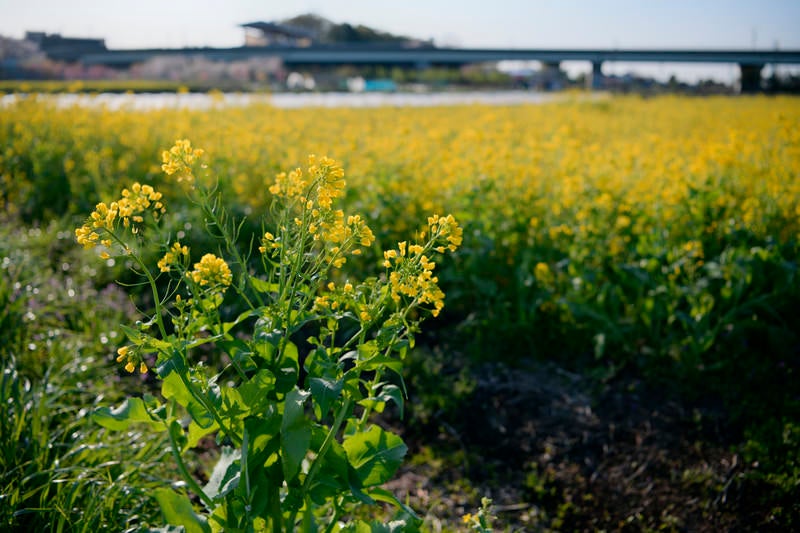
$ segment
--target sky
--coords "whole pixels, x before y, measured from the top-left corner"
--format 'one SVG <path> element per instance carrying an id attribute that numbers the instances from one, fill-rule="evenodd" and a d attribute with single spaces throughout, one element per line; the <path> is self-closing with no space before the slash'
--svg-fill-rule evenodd
<path id="1" fill-rule="evenodd" d="M 103 37 L 109 49 L 199 46 L 230 47 L 243 45 L 244 31 L 239 24 L 256 21 L 275 21 L 306 13 L 316 13 L 338 23 L 364 24 L 383 31 L 432 40 L 439 46 L 517 48 L 673 48 L 800 49 L 800 0 L 405 0 L 401 2 L 369 0 L 31 0 L 0 0 L 0 35 L 21 39 L 26 31 L 43 31 L 71 37 Z M 735 66 L 679 66 L 679 76 L 689 80 L 709 72 L 709 77 L 722 79 L 739 73 Z M 676 72 L 675 65 L 653 65 L 645 66 L 609 64 L 604 67 L 605 73 L 618 73 L 636 68 L 662 78 Z"/>

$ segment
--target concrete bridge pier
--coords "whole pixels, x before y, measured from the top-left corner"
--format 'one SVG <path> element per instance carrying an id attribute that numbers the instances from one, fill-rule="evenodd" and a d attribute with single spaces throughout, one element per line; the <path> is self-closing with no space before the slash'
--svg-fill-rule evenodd
<path id="1" fill-rule="evenodd" d="M 547 62 L 542 62 L 541 70 L 536 87 L 539 90 L 558 90 L 562 88 L 564 84 L 563 76 L 560 67 L 560 62 L 556 61 L 551 61 Z"/>
<path id="2" fill-rule="evenodd" d="M 592 72 L 587 76 L 586 81 L 587 89 L 594 90 L 599 90 L 605 88 L 605 80 L 604 76 L 602 72 L 602 61 L 592 61 Z"/>
<path id="3" fill-rule="evenodd" d="M 761 83 L 762 80 L 761 73 L 765 65 L 763 64 L 739 64 L 740 71 L 741 75 L 740 80 L 740 93 L 754 93 L 762 90 Z"/>

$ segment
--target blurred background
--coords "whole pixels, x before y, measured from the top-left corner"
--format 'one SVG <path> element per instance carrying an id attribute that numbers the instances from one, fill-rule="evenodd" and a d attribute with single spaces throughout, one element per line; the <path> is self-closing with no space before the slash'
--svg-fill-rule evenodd
<path id="1" fill-rule="evenodd" d="M 0 3 L 0 78 L 7 80 L 113 80 L 101 87 L 108 90 L 162 91 L 181 86 L 189 90 L 285 91 L 418 92 L 447 89 L 518 89 L 552 91 L 584 87 L 616 91 L 716 93 L 798 91 L 798 53 L 800 49 L 800 3 L 775 0 L 640 2 L 629 0 L 609 0 L 604 2 L 503 0 L 489 5 L 484 2 L 411 1 L 398 8 L 359 0 L 339 0 L 326 2 L 190 1 L 118 1 L 111 4 L 97 0 L 24 2 L 4 0 Z"/>

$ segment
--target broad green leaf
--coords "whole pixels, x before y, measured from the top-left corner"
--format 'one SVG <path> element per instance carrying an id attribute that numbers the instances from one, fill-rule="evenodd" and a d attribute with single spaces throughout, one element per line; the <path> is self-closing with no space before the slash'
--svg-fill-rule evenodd
<path id="1" fill-rule="evenodd" d="M 276 374 L 275 391 L 280 394 L 285 394 L 297 386 L 298 378 L 298 370 L 296 366 L 289 366 L 287 367 L 279 368 Z"/>
<path id="2" fill-rule="evenodd" d="M 379 353 L 376 341 L 372 340 L 365 343 L 358 345 L 357 350 L 358 361 L 365 361 L 370 359 L 375 356 Z M 344 355 L 349 356 L 354 353 L 351 351 Z"/>
<path id="3" fill-rule="evenodd" d="M 222 498 L 237 487 L 239 483 L 241 471 L 241 466 L 240 462 L 241 454 L 241 450 L 225 446 L 222 449 L 220 457 L 213 470 L 210 478 L 203 490 L 207 496 L 213 499 Z"/>
<path id="4" fill-rule="evenodd" d="M 319 417 L 321 418 L 326 416 L 330 407 L 338 398 L 342 390 L 343 385 L 342 381 L 322 378 L 310 378 L 309 381 L 310 388 L 314 401 L 318 404 L 320 411 Z"/>
<path id="5" fill-rule="evenodd" d="M 205 428 L 200 426 L 193 420 L 189 422 L 186 438 L 187 438 L 186 449 L 192 448 L 196 446 L 202 438 L 218 430 L 219 426 L 216 422 Z"/>
<path id="6" fill-rule="evenodd" d="M 254 340 L 259 343 L 267 343 L 277 347 L 283 337 L 283 330 L 279 321 L 269 314 L 266 314 L 258 319 L 255 324 L 253 334 Z"/>
<path id="7" fill-rule="evenodd" d="M 170 525 L 177 526 L 183 526 L 186 533 L 211 533 L 211 529 L 208 524 L 206 519 L 195 512 L 189 499 L 184 494 L 179 494 L 168 488 L 159 488 L 154 491 L 154 496 L 159 505 L 164 516 L 165 521 Z"/>
<path id="8" fill-rule="evenodd" d="M 362 487 L 367 487 L 381 484 L 389 480 L 400 466 L 408 449 L 400 437 L 384 430 L 378 426 L 372 426 L 368 431 L 350 436 L 342 443 L 349 461 L 355 470 Z"/>
<path id="9" fill-rule="evenodd" d="M 242 399 L 252 410 L 261 411 L 260 407 L 270 402 L 268 395 L 274 388 L 276 380 L 274 375 L 268 370 L 262 369 L 255 374 L 246 382 L 240 385 L 238 389 Z"/>
<path id="10" fill-rule="evenodd" d="M 185 432 L 179 421 L 173 419 L 170 424 L 168 429 L 170 438 L 176 445 L 181 451 L 186 449 L 187 440 Z"/>
<path id="11" fill-rule="evenodd" d="M 123 431 L 128 429 L 131 424 L 136 423 L 142 423 L 147 424 L 149 428 L 158 431 L 162 431 L 166 429 L 163 421 L 153 415 L 151 411 L 160 406 L 156 400 L 152 398 L 149 406 L 140 398 L 128 398 L 119 406 L 115 408 L 103 407 L 97 409 L 92 415 L 92 420 L 106 428 L 117 431 Z"/>
<path id="12" fill-rule="evenodd" d="M 374 409 L 377 413 L 382 413 L 386 404 L 392 400 L 398 407 L 402 419 L 404 405 L 403 392 L 396 385 L 388 383 L 379 383 L 379 391 L 376 396 L 363 399 L 358 402 L 362 406 Z"/>
<path id="13" fill-rule="evenodd" d="M 299 356 L 297 346 L 292 342 L 287 340 L 283 349 L 281 356 L 281 361 L 285 364 L 286 360 L 293 361 L 296 366 L 298 364 Z"/>
<path id="14" fill-rule="evenodd" d="M 160 362 L 156 370 L 159 377 L 163 379 L 167 377 L 170 373 L 177 372 L 187 372 L 186 362 L 180 353 L 176 349 L 170 357 L 162 362 Z"/>
<path id="15" fill-rule="evenodd" d="M 300 465 L 308 450 L 311 441 L 312 429 L 310 424 L 305 415 L 304 403 L 310 394 L 306 391 L 301 391 L 295 388 L 287 393 L 281 427 L 281 442 L 282 462 L 284 477 L 287 482 L 295 478 L 299 471 Z"/>
<path id="16" fill-rule="evenodd" d="M 244 402 L 238 389 L 234 387 L 224 386 L 218 386 L 220 402 L 217 408 L 220 415 L 223 419 L 227 419 L 232 421 L 244 418 L 250 411 L 248 405 Z"/>
<path id="17" fill-rule="evenodd" d="M 180 377 L 177 372 L 170 372 L 162 381 L 162 395 L 168 399 L 174 399 L 178 403 L 184 407 L 188 406 L 191 402 L 195 401 L 190 392 L 183 381 Z"/>

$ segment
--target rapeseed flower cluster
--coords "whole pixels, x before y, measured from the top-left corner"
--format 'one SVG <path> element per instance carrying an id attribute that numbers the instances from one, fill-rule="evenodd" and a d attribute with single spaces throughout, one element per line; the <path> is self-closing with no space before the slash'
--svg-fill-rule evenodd
<path id="1" fill-rule="evenodd" d="M 326 210 L 330 209 L 334 199 L 342 196 L 346 183 L 344 179 L 344 171 L 341 165 L 333 159 L 326 156 L 318 157 L 312 153 L 308 158 L 308 164 L 305 172 L 299 167 L 288 173 L 282 172 L 277 175 L 274 182 L 269 188 L 271 195 L 288 199 L 299 199 L 303 207 L 310 209 L 317 207 Z"/>
<path id="2" fill-rule="evenodd" d="M 147 373 L 148 369 L 147 364 L 143 361 L 141 356 L 136 349 L 136 346 L 123 346 L 118 349 L 116 361 L 119 363 L 125 362 L 126 363 L 124 367 L 127 372 L 132 373 L 138 368 L 141 374 Z"/>
<path id="3" fill-rule="evenodd" d="M 389 293 L 394 303 L 399 303 L 404 296 L 415 303 L 432 305 L 431 313 L 435 318 L 444 306 L 444 294 L 438 285 L 438 277 L 433 275 L 436 264 L 428 255 L 434 252 L 442 253 L 448 250 L 453 251 L 461 244 L 463 231 L 451 214 L 444 217 L 434 215 L 428 218 L 428 230 L 422 233 L 422 237 L 428 236 L 428 240 L 423 244 L 409 244 L 405 241 L 398 243 L 398 248 L 384 251 L 383 265 L 388 271 Z"/>
<path id="4" fill-rule="evenodd" d="M 359 255 L 362 247 L 370 247 L 375 239 L 373 232 L 360 215 L 345 216 L 344 210 L 332 208 L 333 200 L 342 196 L 345 186 L 344 171 L 338 162 L 326 156 L 318 157 L 312 154 L 308 156 L 308 165 L 305 172 L 299 168 L 287 173 L 283 172 L 278 174 L 269 189 L 277 205 L 282 206 L 286 213 L 293 213 L 293 220 L 281 222 L 277 236 L 271 232 L 265 232 L 261 240 L 259 251 L 273 258 L 281 257 L 285 261 L 294 262 L 298 245 L 309 239 L 322 247 L 321 256 L 325 262 L 336 268 L 342 267 L 347 260 L 347 255 Z"/>
<path id="5" fill-rule="evenodd" d="M 223 291 L 231 284 L 232 276 L 230 269 L 226 262 L 221 258 L 209 253 L 203 256 L 199 262 L 195 263 L 192 271 L 187 272 L 186 276 L 194 282 L 202 287 L 207 287 L 211 289 L 220 289 Z"/>
<path id="6" fill-rule="evenodd" d="M 329 282 L 326 287 L 327 291 L 315 298 L 313 309 L 318 312 L 324 312 L 330 310 L 336 312 L 351 312 L 365 326 L 373 322 L 380 317 L 384 306 L 385 292 L 381 290 L 380 285 L 373 278 L 354 285 L 348 280 L 338 285 L 333 282 Z"/>
<path id="7" fill-rule="evenodd" d="M 189 140 L 184 139 L 182 140 L 177 140 L 171 148 L 162 152 L 162 170 L 168 175 L 176 175 L 176 179 L 178 183 L 185 182 L 190 185 L 194 182 L 195 178 L 193 169 L 195 164 L 204 154 L 204 150 L 197 148 L 193 149 Z"/>
<path id="8" fill-rule="evenodd" d="M 188 247 L 177 242 L 174 242 L 172 246 L 158 262 L 157 265 L 161 272 L 169 272 L 171 268 L 171 265 L 175 265 L 182 258 L 188 258 L 189 254 Z"/>
<path id="9" fill-rule="evenodd" d="M 319 225 L 320 229 L 319 233 L 314 235 L 315 240 L 321 240 L 325 245 L 328 258 L 335 268 L 340 268 L 346 261 L 346 254 L 360 255 L 361 249 L 357 246 L 366 247 L 371 246 L 375 239 L 373 232 L 362 218 L 358 215 L 350 215 L 346 219 L 342 210 L 337 210 L 328 213 L 320 219 Z"/>
<path id="10" fill-rule="evenodd" d="M 305 193 L 308 186 L 308 181 L 304 178 L 302 169 L 297 168 L 287 173 L 283 172 L 276 175 L 273 185 L 269 187 L 270 193 L 275 196 L 281 196 L 285 198 L 293 198 L 301 195 Z"/>
<path id="11" fill-rule="evenodd" d="M 111 237 L 120 225 L 136 234 L 145 220 L 144 215 L 150 213 L 156 221 L 166 210 L 162 200 L 162 194 L 149 185 L 134 184 L 130 189 L 123 189 L 121 198 L 108 204 L 104 202 L 98 203 L 85 224 L 75 230 L 76 241 L 87 249 L 94 248 L 98 243 L 110 249 L 113 243 Z M 103 252 L 101 256 L 108 257 L 107 252 Z M 105 239 L 100 237 L 105 232 Z"/>

